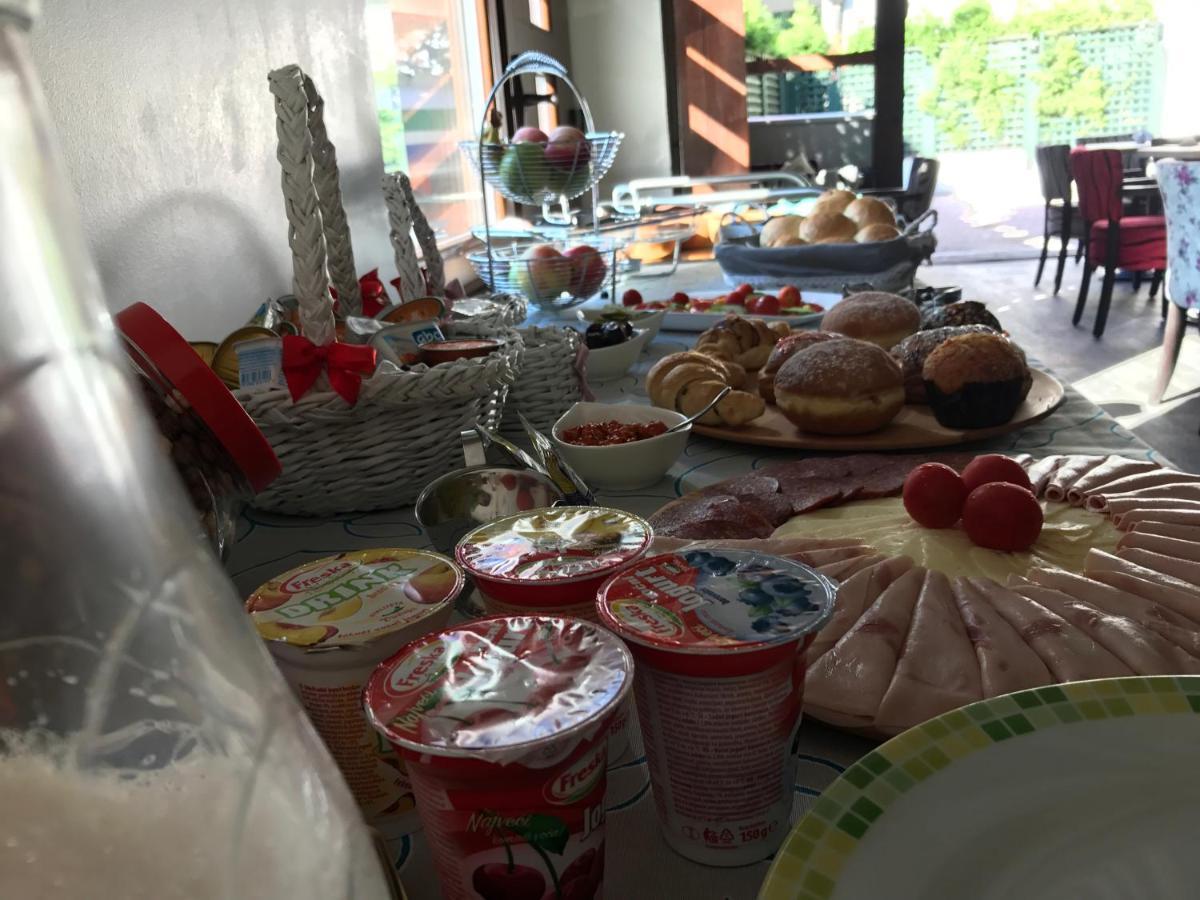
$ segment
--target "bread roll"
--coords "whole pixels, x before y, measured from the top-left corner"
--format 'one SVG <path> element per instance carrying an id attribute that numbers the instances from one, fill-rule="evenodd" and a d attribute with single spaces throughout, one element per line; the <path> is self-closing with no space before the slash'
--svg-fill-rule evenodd
<path id="1" fill-rule="evenodd" d="M 856 199 L 856 195 L 849 191 L 841 189 L 834 189 L 826 191 L 819 196 L 813 208 L 812 213 L 822 212 L 841 213 Z"/>
<path id="2" fill-rule="evenodd" d="M 861 229 L 873 224 L 895 225 L 895 216 L 890 206 L 881 200 L 871 197 L 862 197 L 856 199 L 845 208 L 843 215 L 850 219 Z"/>
<path id="3" fill-rule="evenodd" d="M 901 231 L 893 225 L 874 223 L 861 228 L 855 235 L 855 242 L 860 243 L 866 243 L 890 240 L 900 237 Z"/>
<path id="4" fill-rule="evenodd" d="M 845 435 L 866 433 L 883 427 L 895 417 L 904 404 L 903 379 L 899 365 L 879 346 L 863 341 L 847 339 L 814 343 L 794 355 L 782 365 L 775 379 L 775 399 L 780 410 L 803 431 L 821 434 Z"/>
<path id="5" fill-rule="evenodd" d="M 808 242 L 798 236 L 789 234 L 785 234 L 776 239 L 770 246 L 774 247 L 795 246 L 802 246 Z"/>
<path id="6" fill-rule="evenodd" d="M 699 412 L 723 387 L 733 386 L 728 378 L 730 372 L 745 377 L 745 371 L 738 366 L 695 352 L 684 352 L 668 355 L 656 363 L 647 375 L 646 390 L 653 405 L 689 415 Z M 699 424 L 737 426 L 745 424 L 762 414 L 766 405 L 760 397 L 742 390 L 734 390 L 719 402 L 717 406 L 698 420 Z"/>
<path id="7" fill-rule="evenodd" d="M 835 242 L 852 243 L 858 229 L 854 223 L 839 213 L 830 211 L 815 212 L 805 219 L 800 227 L 799 237 L 806 241 L 814 243 Z"/>
<path id="8" fill-rule="evenodd" d="M 817 331 L 799 331 L 781 339 L 775 346 L 767 362 L 760 371 L 758 377 L 759 394 L 768 404 L 775 404 L 774 386 L 776 377 L 783 364 L 794 355 L 812 344 L 830 340 L 846 339 L 842 335 Z"/>
<path id="9" fill-rule="evenodd" d="M 871 291 L 852 295 L 841 300 L 824 315 L 819 330 L 840 333 L 850 337 L 874 343 L 887 350 L 920 328 L 921 314 L 916 304 L 898 295 L 883 292 Z"/>
<path id="10" fill-rule="evenodd" d="M 745 318 L 731 314 L 719 323 L 701 333 L 695 346 L 698 352 L 734 362 L 748 370 L 757 370 L 764 365 L 780 335 L 768 327 L 762 320 Z"/>
<path id="11" fill-rule="evenodd" d="M 759 240 L 760 246 L 768 247 L 777 246 L 780 239 L 789 236 L 793 237 L 797 236 L 803 218 L 795 215 L 785 215 L 769 219 L 763 227 Z"/>

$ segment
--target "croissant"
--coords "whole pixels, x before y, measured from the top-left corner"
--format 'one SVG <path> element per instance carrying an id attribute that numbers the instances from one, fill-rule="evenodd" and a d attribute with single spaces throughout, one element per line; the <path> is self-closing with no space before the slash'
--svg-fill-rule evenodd
<path id="1" fill-rule="evenodd" d="M 721 322 L 702 333 L 697 340 L 696 351 L 734 362 L 748 370 L 759 370 L 766 362 L 775 344 L 782 335 L 759 319 L 749 319 L 730 314 Z"/>
<path id="2" fill-rule="evenodd" d="M 647 376 L 646 388 L 652 403 L 661 408 L 671 409 L 686 415 L 696 414 L 727 386 L 732 386 L 730 363 L 693 352 L 683 352 L 666 356 L 654 365 Z M 759 396 L 740 390 L 733 390 L 720 401 L 717 406 L 698 420 L 699 424 L 737 426 L 745 424 L 761 415 L 765 410 L 765 403 Z M 738 367 L 734 367 L 732 374 L 737 375 Z M 741 379 L 746 376 L 741 369 Z"/>

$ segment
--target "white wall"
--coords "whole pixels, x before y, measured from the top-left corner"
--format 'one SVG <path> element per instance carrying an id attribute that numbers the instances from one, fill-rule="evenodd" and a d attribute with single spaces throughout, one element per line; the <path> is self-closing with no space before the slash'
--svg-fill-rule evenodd
<path id="1" fill-rule="evenodd" d="M 291 290 L 291 264 L 275 148 L 273 103 L 265 81 L 268 70 L 296 61 L 312 75 L 325 99 L 327 123 L 338 153 L 359 270 L 391 261 L 380 189 L 382 162 L 365 38 L 362 0 L 47 0 L 33 32 L 34 52 L 111 309 L 142 299 L 164 313 L 189 339 L 215 339 L 243 323 L 262 299 Z"/>
<path id="2" fill-rule="evenodd" d="M 644 0 L 590 0 L 568 4 L 572 79 L 588 101 L 598 129 L 624 132 L 626 136 L 601 190 L 606 200 L 613 185 L 638 177 L 671 175 L 671 162 L 664 54 L 660 3 Z"/>

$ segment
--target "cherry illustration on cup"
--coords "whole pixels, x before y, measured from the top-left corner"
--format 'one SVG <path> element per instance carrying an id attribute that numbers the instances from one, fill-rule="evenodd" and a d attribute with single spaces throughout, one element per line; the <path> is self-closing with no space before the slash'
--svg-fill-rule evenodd
<path id="1" fill-rule="evenodd" d="M 545 878 L 537 869 L 512 862 L 511 857 L 508 863 L 495 863 L 480 865 L 473 873 L 472 884 L 476 892 L 485 900 L 541 900 L 545 887 Z"/>

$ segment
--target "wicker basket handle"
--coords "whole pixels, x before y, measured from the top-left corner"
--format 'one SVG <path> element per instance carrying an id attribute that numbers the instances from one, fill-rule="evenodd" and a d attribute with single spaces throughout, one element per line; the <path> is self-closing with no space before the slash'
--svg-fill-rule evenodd
<path id="1" fill-rule="evenodd" d="M 443 259 L 437 245 L 436 234 L 420 207 L 415 198 L 410 180 L 405 173 L 398 172 L 395 176 L 403 191 L 425 266 L 429 291 L 436 296 L 443 296 L 445 292 L 445 276 Z"/>
<path id="2" fill-rule="evenodd" d="M 389 235 L 393 248 L 396 266 L 399 277 L 401 298 L 404 302 L 425 295 L 425 286 L 412 237 L 414 221 L 401 179 L 408 180 L 400 173 L 392 173 L 384 176 L 383 188 L 389 223 Z"/>
<path id="3" fill-rule="evenodd" d="M 308 101 L 308 128 L 312 139 L 313 175 L 319 203 L 327 249 L 327 266 L 332 283 L 338 293 L 340 307 L 346 315 L 360 315 L 362 308 L 362 301 L 351 241 L 351 235 L 344 208 L 335 147 L 329 138 L 324 121 L 324 101 L 310 77 L 302 72 L 303 82 L 302 86 Z"/>
<path id="4" fill-rule="evenodd" d="M 276 128 L 278 141 L 277 156 L 282 169 L 282 184 L 293 263 L 293 291 L 298 301 L 301 331 L 313 342 L 320 345 L 332 343 L 335 333 L 335 322 L 330 298 L 326 243 L 319 200 L 314 182 L 313 143 L 309 125 L 309 102 L 303 86 L 304 76 L 299 67 L 293 64 L 270 72 L 268 76 L 269 89 L 275 98 Z"/>

